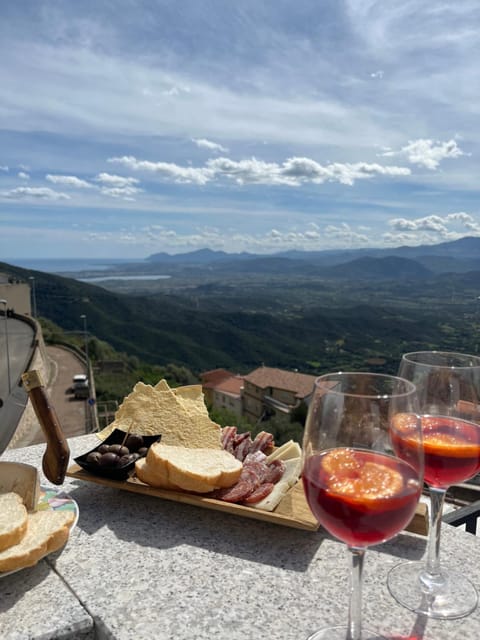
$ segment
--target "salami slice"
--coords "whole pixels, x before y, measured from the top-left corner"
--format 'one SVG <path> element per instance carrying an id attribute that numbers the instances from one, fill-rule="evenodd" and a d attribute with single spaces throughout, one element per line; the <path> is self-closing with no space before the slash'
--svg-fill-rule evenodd
<path id="1" fill-rule="evenodd" d="M 269 482 L 274 484 L 278 482 L 282 477 L 285 471 L 286 467 L 285 463 L 281 460 L 277 459 L 268 464 L 268 470 L 265 478 L 265 482 Z"/>
<path id="2" fill-rule="evenodd" d="M 268 496 L 272 491 L 274 487 L 274 483 L 269 482 L 265 482 L 262 484 L 249 495 L 244 499 L 245 504 L 254 504 L 259 502 Z"/>

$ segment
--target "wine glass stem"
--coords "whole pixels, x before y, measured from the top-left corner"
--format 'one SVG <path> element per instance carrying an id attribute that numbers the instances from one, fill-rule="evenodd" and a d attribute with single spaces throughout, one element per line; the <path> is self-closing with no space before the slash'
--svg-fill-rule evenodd
<path id="1" fill-rule="evenodd" d="M 361 640 L 361 624 L 362 586 L 363 562 L 364 564 L 365 549 L 350 547 L 352 561 L 349 612 L 347 636 L 346 640 Z"/>
<path id="2" fill-rule="evenodd" d="M 430 526 L 428 542 L 426 572 L 432 576 L 440 576 L 440 545 L 441 527 L 444 501 L 447 490 L 430 487 L 430 497 L 431 507 Z"/>

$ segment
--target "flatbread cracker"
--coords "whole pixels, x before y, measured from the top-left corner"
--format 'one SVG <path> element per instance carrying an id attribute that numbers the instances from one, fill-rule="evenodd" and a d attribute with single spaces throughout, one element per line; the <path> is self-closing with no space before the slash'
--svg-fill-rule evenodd
<path id="1" fill-rule="evenodd" d="M 106 438 L 115 428 L 142 435 L 154 435 L 161 434 L 163 444 L 182 446 L 193 448 L 221 448 L 221 428 L 209 418 L 207 409 L 204 402 L 202 389 L 200 385 L 193 385 L 171 389 L 165 380 L 161 380 L 155 387 L 138 382 L 131 393 L 126 397 L 116 413 L 114 421 L 97 435 L 102 439 Z"/>

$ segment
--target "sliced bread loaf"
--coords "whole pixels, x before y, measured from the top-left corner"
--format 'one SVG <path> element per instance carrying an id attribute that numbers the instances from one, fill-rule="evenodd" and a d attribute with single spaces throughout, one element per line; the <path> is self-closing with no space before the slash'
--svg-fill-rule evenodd
<path id="1" fill-rule="evenodd" d="M 236 483 L 240 476 L 243 466 L 241 462 L 228 452 L 222 449 L 198 448 L 189 448 L 181 446 L 165 445 L 160 442 L 152 445 L 148 452 L 145 463 L 136 464 L 137 474 L 140 478 L 142 471 L 145 478 L 145 471 L 150 478 L 184 490 L 197 493 L 207 493 L 215 489 L 229 487 Z M 158 484 L 154 486 L 162 486 Z"/>
<path id="2" fill-rule="evenodd" d="M 19 542 L 0 552 L 0 572 L 11 571 L 34 565 L 44 556 L 62 547 L 68 539 L 70 528 L 74 521 L 74 513 L 69 511 L 38 511 L 28 514 L 28 524 L 26 533 Z"/>
<path id="3" fill-rule="evenodd" d="M 0 551 L 19 543 L 27 531 L 28 515 L 27 510 L 21 497 L 15 492 L 0 493 Z"/>

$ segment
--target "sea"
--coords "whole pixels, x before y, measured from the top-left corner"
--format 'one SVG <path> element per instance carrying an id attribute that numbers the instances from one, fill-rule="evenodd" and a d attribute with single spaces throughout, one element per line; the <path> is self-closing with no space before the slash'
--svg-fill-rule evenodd
<path id="1" fill-rule="evenodd" d="M 72 272 L 92 271 L 105 270 L 118 265 L 127 264 L 138 264 L 143 262 L 143 260 L 123 259 L 73 258 L 42 259 L 32 258 L 26 258 L 18 259 L 13 258 L 9 259 L 2 259 L 3 262 L 26 269 L 30 269 L 53 274 Z"/>
<path id="2" fill-rule="evenodd" d="M 92 272 L 107 271 L 111 268 L 131 264 L 142 264 L 144 261 L 140 259 L 119 259 L 79 258 L 38 259 L 34 258 L 30 259 L 12 259 L 2 259 L 3 262 L 26 269 L 30 269 L 47 273 L 64 275 L 69 274 L 73 279 L 77 279 L 83 282 L 100 282 L 108 279 L 135 280 L 157 280 L 171 278 L 167 275 L 117 275 L 109 274 L 104 276 L 84 277 L 85 272 Z"/>

